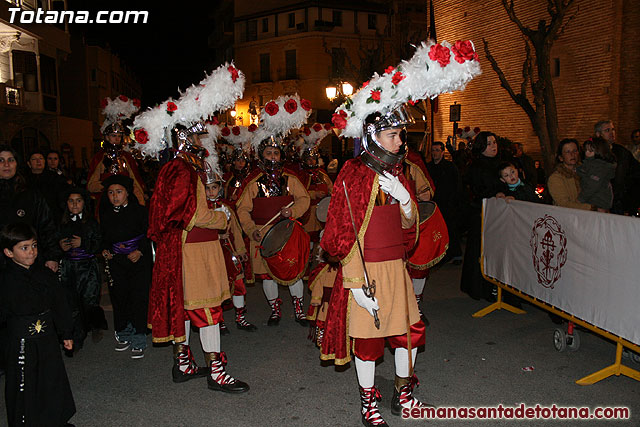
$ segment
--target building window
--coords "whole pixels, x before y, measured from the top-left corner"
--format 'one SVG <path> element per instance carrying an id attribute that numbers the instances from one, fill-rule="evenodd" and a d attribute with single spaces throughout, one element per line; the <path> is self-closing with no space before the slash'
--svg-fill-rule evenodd
<path id="1" fill-rule="evenodd" d="M 266 53 L 264 54 L 260 54 L 260 81 L 263 82 L 267 82 L 271 81 L 270 72 L 270 54 Z"/>
<path id="2" fill-rule="evenodd" d="M 334 26 L 342 27 L 342 11 L 334 10 L 333 10 L 332 14 L 333 18 L 333 22 Z"/>
<path id="3" fill-rule="evenodd" d="M 377 15 L 373 14 L 368 14 L 368 29 L 373 30 L 374 30 L 378 27 L 376 27 L 377 19 Z"/>
<path id="4" fill-rule="evenodd" d="M 44 55 L 40 55 L 40 65 L 43 100 L 43 107 L 45 111 L 53 112 L 57 112 L 57 82 L 56 63 L 55 59 Z"/>
<path id="5" fill-rule="evenodd" d="M 262 21 L 262 32 L 267 32 L 269 31 L 268 26 L 268 18 L 263 18 Z"/>
<path id="6" fill-rule="evenodd" d="M 559 77 L 560 75 L 560 59 L 558 58 L 554 58 L 553 63 L 553 77 Z"/>
<path id="7" fill-rule="evenodd" d="M 293 80 L 297 78 L 296 68 L 296 50 L 285 50 L 286 72 L 285 79 L 289 80 Z"/>
<path id="8" fill-rule="evenodd" d="M 295 26 L 295 13 L 289 13 L 288 16 L 288 28 L 294 28 Z"/>
<path id="9" fill-rule="evenodd" d="M 246 41 L 253 41 L 257 40 L 257 20 L 252 20 L 247 22 Z"/>
<path id="10" fill-rule="evenodd" d="M 16 86 L 23 89 L 27 92 L 38 92 L 37 71 L 37 65 L 36 56 L 34 52 L 14 50 L 13 53 L 13 67 L 14 81 Z"/>
<path id="11" fill-rule="evenodd" d="M 332 70 L 331 77 L 334 78 L 342 77 L 344 73 L 346 54 L 345 48 L 331 48 L 332 66 Z"/>

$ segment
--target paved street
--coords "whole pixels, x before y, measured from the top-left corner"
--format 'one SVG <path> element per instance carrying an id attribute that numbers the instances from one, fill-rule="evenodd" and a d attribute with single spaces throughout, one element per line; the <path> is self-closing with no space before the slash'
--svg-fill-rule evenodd
<path id="1" fill-rule="evenodd" d="M 249 319 L 260 327 L 254 334 L 235 329 L 232 311 L 225 312 L 232 334 L 222 338 L 223 350 L 228 353 L 228 373 L 250 384 L 252 390 L 242 395 L 230 395 L 207 390 L 205 378 L 178 385 L 171 381 L 172 350 L 170 346 L 148 348 L 144 360 L 131 360 L 128 354 L 115 353 L 111 330 L 98 344 L 88 338 L 84 349 L 73 358 L 65 360 L 77 406 L 77 413 L 71 421 L 78 426 L 177 426 L 232 425 L 339 426 L 360 425 L 358 389 L 353 365 L 340 369 L 320 363 L 317 349 L 306 339 L 308 330 L 295 323 L 287 289 L 279 288 L 284 302 L 282 323 L 277 327 L 265 326 L 269 311 L 260 286 L 248 288 Z M 505 405 L 534 404 L 572 406 L 628 406 L 631 410 L 631 421 L 520 421 L 508 420 L 484 422 L 486 426 L 607 425 L 640 425 L 640 386 L 636 381 L 623 377 L 613 377 L 587 387 L 576 385 L 574 381 L 614 362 L 615 345 L 584 331 L 579 352 L 557 353 L 552 345 L 552 333 L 555 327 L 544 312 L 525 304 L 527 314 L 519 316 L 506 312 L 495 312 L 482 319 L 473 319 L 470 315 L 488 304 L 472 300 L 459 292 L 460 267 L 448 264 L 433 273 L 427 284 L 423 306 L 432 325 L 427 329 L 427 346 L 419 355 L 416 371 L 421 383 L 416 395 L 434 406 Z M 382 413 L 391 426 L 426 424 L 426 421 L 405 421 L 390 414 L 394 372 L 392 354 L 388 351 L 377 369 L 376 382 L 383 394 Z M 193 349 L 199 364 L 203 360 L 197 334 L 192 334 Z M 469 421 L 437 420 L 429 423 L 443 426 L 469 424 Z M 0 424 L 7 420 L 3 406 Z"/>

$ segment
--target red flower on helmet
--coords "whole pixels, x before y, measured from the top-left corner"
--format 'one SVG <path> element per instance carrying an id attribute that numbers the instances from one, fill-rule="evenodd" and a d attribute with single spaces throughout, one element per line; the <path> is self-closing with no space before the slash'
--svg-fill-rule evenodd
<path id="1" fill-rule="evenodd" d="M 471 130 L 470 126 L 466 126 L 464 129 L 464 132 L 467 133 Z"/>
<path id="2" fill-rule="evenodd" d="M 206 149 L 204 149 L 204 153 L 205 151 L 204 155 L 205 157 L 209 157 L 210 154 L 208 150 Z"/>
<path id="3" fill-rule="evenodd" d="M 317 123 L 313 125 L 313 130 L 317 132 L 318 132 L 322 130 L 322 125 L 318 123 Z"/>
<path id="4" fill-rule="evenodd" d="M 230 72 L 232 80 L 235 83 L 239 75 L 238 71 L 235 67 L 231 66 L 230 66 L 226 69 Z"/>
<path id="5" fill-rule="evenodd" d="M 146 130 L 142 128 L 134 130 L 134 137 L 136 141 L 140 144 L 146 144 L 148 141 L 148 134 Z"/>
<path id="6" fill-rule="evenodd" d="M 411 105 L 413 106 L 417 104 L 419 101 L 420 100 L 415 100 L 409 99 L 407 102 Z"/>
<path id="7" fill-rule="evenodd" d="M 398 71 L 393 75 L 392 80 L 393 85 L 398 85 L 399 82 L 406 78 L 406 76 L 402 74 L 402 73 Z"/>
<path id="8" fill-rule="evenodd" d="M 300 103 L 302 108 L 306 111 L 308 111 L 312 109 L 311 104 L 309 100 L 305 99 L 301 99 L 301 101 Z"/>
<path id="9" fill-rule="evenodd" d="M 249 132 L 253 132 L 257 129 L 257 125 L 253 124 L 251 124 L 250 126 L 249 124 L 248 130 Z"/>
<path id="10" fill-rule="evenodd" d="M 324 129 L 327 130 L 331 130 L 332 126 L 331 123 L 325 123 L 324 125 Z"/>
<path id="11" fill-rule="evenodd" d="M 170 101 L 170 102 L 167 103 L 167 108 L 166 110 L 169 115 L 172 115 L 177 109 L 177 107 L 175 103 Z"/>
<path id="12" fill-rule="evenodd" d="M 480 132 L 480 128 L 479 127 L 475 127 L 474 129 L 474 133 L 478 134 Z"/>
<path id="13" fill-rule="evenodd" d="M 231 130 L 234 135 L 236 136 L 240 135 L 240 130 L 239 126 L 234 126 Z"/>
<path id="14" fill-rule="evenodd" d="M 395 69 L 396 68 L 392 66 L 388 66 L 385 70 L 385 74 L 391 74 Z"/>
<path id="15" fill-rule="evenodd" d="M 227 136 L 229 136 L 231 132 L 229 128 L 226 126 L 221 130 L 221 134 L 226 137 Z"/>
<path id="16" fill-rule="evenodd" d="M 271 101 L 267 103 L 264 108 L 266 113 L 272 116 L 278 113 L 279 109 L 279 106 L 273 101 Z"/>
<path id="17" fill-rule="evenodd" d="M 218 124 L 219 122 L 217 118 L 217 117 L 214 116 L 212 119 L 206 121 L 206 123 L 214 126 Z"/>
<path id="18" fill-rule="evenodd" d="M 347 122 L 346 120 L 347 114 L 345 110 L 341 110 L 338 112 L 333 114 L 332 118 L 332 122 L 335 127 L 339 129 L 345 129 L 346 127 Z"/>
<path id="19" fill-rule="evenodd" d="M 478 58 L 477 54 L 474 50 L 472 42 L 468 40 L 466 41 L 458 40 L 455 44 L 451 49 L 455 56 L 455 60 L 459 63 L 463 63 L 468 60 L 477 60 Z"/>
<path id="20" fill-rule="evenodd" d="M 380 100 L 381 94 L 381 90 L 373 90 L 372 89 L 370 98 L 371 100 L 379 102 Z"/>
<path id="21" fill-rule="evenodd" d="M 457 128 L 456 132 L 458 136 L 462 135 L 463 131 L 462 128 Z"/>
<path id="22" fill-rule="evenodd" d="M 100 105 L 102 109 L 106 108 L 107 104 L 108 104 L 108 100 L 107 98 L 103 98 L 100 103 Z"/>
<path id="23" fill-rule="evenodd" d="M 307 136 L 309 136 L 311 132 L 311 131 L 306 125 L 303 129 L 304 134 Z"/>
<path id="24" fill-rule="evenodd" d="M 435 44 L 437 45 L 432 45 L 428 54 L 430 59 L 439 63 L 441 67 L 445 67 L 450 61 L 450 50 L 446 47 L 439 44 Z"/>
<path id="25" fill-rule="evenodd" d="M 369 79 L 368 81 L 366 81 L 362 84 L 361 88 L 362 88 L 366 87 L 369 83 Z"/>
<path id="26" fill-rule="evenodd" d="M 142 107 L 141 106 L 141 101 L 139 99 L 135 98 L 132 101 L 134 106 L 138 108 Z"/>
<path id="27" fill-rule="evenodd" d="M 118 98 L 123 102 L 128 102 L 128 97 L 124 95 L 120 95 Z"/>
<path id="28" fill-rule="evenodd" d="M 297 109 L 298 107 L 297 102 L 293 99 L 288 99 L 284 104 L 284 108 L 289 114 L 293 114 Z"/>

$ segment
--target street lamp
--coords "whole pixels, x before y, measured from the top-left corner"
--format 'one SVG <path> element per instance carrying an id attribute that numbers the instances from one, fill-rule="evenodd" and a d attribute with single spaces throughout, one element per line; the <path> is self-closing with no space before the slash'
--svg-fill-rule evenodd
<path id="1" fill-rule="evenodd" d="M 328 85 L 330 86 L 326 87 L 326 95 L 329 100 L 332 101 L 337 97 L 337 87 L 336 87 L 332 85 Z"/>
<path id="2" fill-rule="evenodd" d="M 350 83 L 345 81 L 342 81 L 337 84 L 331 83 L 325 88 L 327 98 L 331 101 L 338 99 L 339 100 L 344 97 L 350 97 L 353 93 L 353 87 Z"/>

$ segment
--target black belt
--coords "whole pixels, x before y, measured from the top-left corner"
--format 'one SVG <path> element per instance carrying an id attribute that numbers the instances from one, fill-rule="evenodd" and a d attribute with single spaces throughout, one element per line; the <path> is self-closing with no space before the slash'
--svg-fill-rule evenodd
<path id="1" fill-rule="evenodd" d="M 47 311 L 34 315 L 18 316 L 9 318 L 7 323 L 9 335 L 27 339 L 33 339 L 43 337 L 55 333 L 53 317 L 49 309 Z"/>

